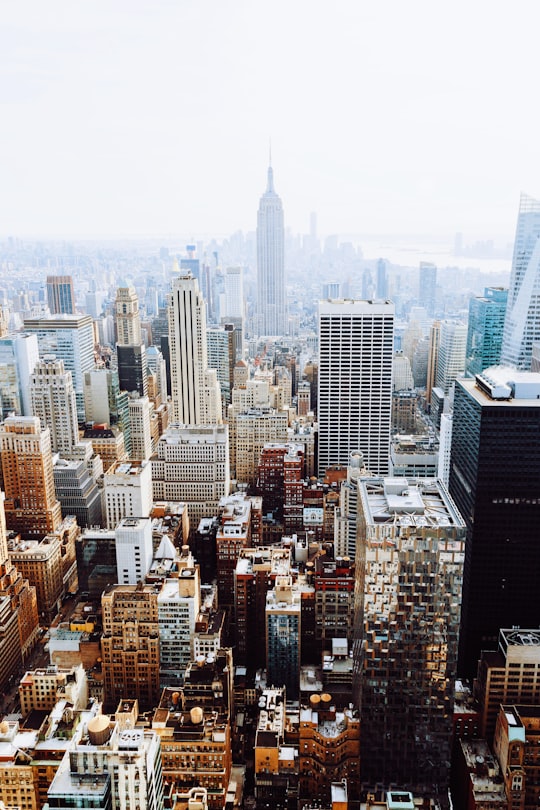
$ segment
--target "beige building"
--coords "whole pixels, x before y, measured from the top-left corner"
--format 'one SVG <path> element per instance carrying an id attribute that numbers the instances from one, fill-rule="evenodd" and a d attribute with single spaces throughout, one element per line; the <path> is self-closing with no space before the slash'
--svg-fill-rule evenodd
<path id="1" fill-rule="evenodd" d="M 0 491 L 0 690 L 4 690 L 10 678 L 25 661 L 32 650 L 39 635 L 39 628 L 36 591 L 13 565 L 9 557 L 4 512 L 4 493 Z"/>
<path id="2" fill-rule="evenodd" d="M 498 648 L 496 651 L 483 651 L 479 662 L 477 676 L 474 682 L 474 695 L 480 705 L 481 715 L 480 734 L 492 745 L 500 704 L 538 705 L 540 701 L 540 629 L 500 629 Z"/>
<path id="3" fill-rule="evenodd" d="M 61 541 L 57 535 L 48 535 L 41 540 L 20 540 L 10 541 L 9 555 L 12 563 L 36 589 L 38 612 L 49 624 L 56 615 L 60 607 L 62 597 L 64 593 L 63 570 L 61 548 Z"/>
<path id="4" fill-rule="evenodd" d="M 270 443 L 286 443 L 288 437 L 287 432 L 289 417 L 289 412 L 285 410 L 279 410 L 268 408 L 254 408 L 237 413 L 229 408 L 230 445 L 231 449 L 231 476 L 240 482 L 254 485 L 256 480 L 259 459 L 261 451 L 264 445 Z"/>
<path id="5" fill-rule="evenodd" d="M 157 450 L 151 461 L 152 468 L 153 500 L 178 501 L 185 502 L 188 506 L 190 524 L 197 526 L 202 518 L 217 515 L 219 501 L 229 494 L 230 489 L 228 429 L 226 425 L 211 424 L 192 426 L 175 424 L 169 426 L 158 442 Z"/>
<path id="6" fill-rule="evenodd" d="M 55 666 L 27 671 L 21 680 L 19 686 L 19 697 L 23 716 L 28 715 L 32 710 L 45 711 L 52 711 L 58 700 L 65 700 L 76 710 L 82 710 L 86 708 L 88 703 L 88 687 L 86 674 L 82 664 L 68 669 L 62 669 Z"/>

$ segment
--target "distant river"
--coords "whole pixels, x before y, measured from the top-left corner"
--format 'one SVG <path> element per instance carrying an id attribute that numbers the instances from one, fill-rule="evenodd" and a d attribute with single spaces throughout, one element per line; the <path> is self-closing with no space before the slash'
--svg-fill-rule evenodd
<path id="1" fill-rule="evenodd" d="M 511 265 L 511 258 L 479 258 L 468 256 L 455 256 L 451 249 L 447 249 L 442 245 L 423 246 L 422 244 L 401 245 L 372 239 L 362 239 L 357 242 L 361 247 L 365 259 L 372 259 L 383 258 L 393 264 L 409 267 L 418 268 L 420 261 L 432 262 L 440 268 L 451 267 L 457 267 L 461 269 L 474 268 L 486 273 L 510 273 Z"/>

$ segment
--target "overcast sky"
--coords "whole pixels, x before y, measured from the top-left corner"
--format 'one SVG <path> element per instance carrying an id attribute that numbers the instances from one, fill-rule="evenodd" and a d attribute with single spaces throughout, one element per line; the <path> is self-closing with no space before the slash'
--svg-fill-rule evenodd
<path id="1" fill-rule="evenodd" d="M 3 0 L 0 17 L 0 235 L 208 234 L 217 236 L 255 229 L 258 200 L 265 187 L 270 137 L 276 189 L 282 198 L 287 226 L 295 232 L 308 232 L 310 211 L 317 211 L 320 234 L 449 234 L 462 230 L 466 239 L 488 236 L 504 241 L 513 236 L 520 190 L 540 195 L 540 122 L 537 0 L 369 0 L 91 0 Z"/>

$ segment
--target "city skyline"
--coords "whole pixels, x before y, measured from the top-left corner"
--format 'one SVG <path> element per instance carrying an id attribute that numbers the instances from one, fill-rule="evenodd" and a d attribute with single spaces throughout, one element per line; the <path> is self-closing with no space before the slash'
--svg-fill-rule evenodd
<path id="1" fill-rule="evenodd" d="M 90 7 L 53 0 L 48 11 L 32 0 L 5 8 L 0 69 L 3 78 L 0 105 L 9 126 L 3 130 L 3 192 L 0 196 L 1 236 L 191 234 L 222 234 L 255 229 L 260 172 L 271 139 L 286 221 L 293 232 L 308 232 L 310 212 L 317 211 L 319 233 L 464 233 L 465 237 L 511 240 L 520 190 L 537 196 L 540 186 L 535 150 L 534 106 L 529 103 L 535 71 L 533 27 L 527 24 L 532 3 L 521 2 L 508 17 L 502 5 L 456 3 L 444 15 L 424 0 L 367 8 L 347 0 L 328 13 L 321 3 L 274 3 L 269 14 L 236 0 L 225 7 L 219 4 L 120 2 L 112 8 L 99 0 Z M 487 18 L 491 36 L 484 36 Z"/>

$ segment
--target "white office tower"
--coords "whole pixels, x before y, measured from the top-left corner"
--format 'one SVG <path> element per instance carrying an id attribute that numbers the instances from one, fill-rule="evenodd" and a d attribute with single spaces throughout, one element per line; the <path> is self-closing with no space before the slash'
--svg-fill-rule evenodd
<path id="1" fill-rule="evenodd" d="M 129 398 L 129 416 L 131 431 L 131 460 L 148 461 L 151 457 L 153 449 L 151 426 L 151 415 L 154 407 L 147 396 L 142 397 L 132 393 Z"/>
<path id="2" fill-rule="evenodd" d="M 394 305 L 388 301 L 343 300 L 319 301 L 319 367 L 318 390 L 319 446 L 319 475 L 324 475 L 326 469 L 334 464 L 347 464 L 352 453 L 358 450 L 362 452 L 366 466 L 375 474 L 387 474 L 389 467 L 389 454 L 392 402 L 392 381 L 394 326 Z"/>
<path id="3" fill-rule="evenodd" d="M 94 332 L 92 318 L 88 315 L 79 315 L 59 314 L 48 317 L 24 319 L 24 328 L 26 332 L 37 336 L 40 357 L 50 354 L 64 361 L 65 369 L 72 373 L 77 405 L 78 422 L 85 421 L 84 399 L 84 374 L 94 368 Z"/>
<path id="4" fill-rule="evenodd" d="M 173 419 L 175 423 L 187 425 L 217 424 L 221 423 L 221 394 L 215 370 L 208 370 L 206 323 L 206 307 L 196 279 L 190 273 L 174 278 L 168 306 L 169 341 Z"/>
<path id="5" fill-rule="evenodd" d="M 238 319 L 243 319 L 245 306 L 243 286 L 243 267 L 229 267 L 225 269 L 224 280 L 224 299 L 221 308 L 221 320 L 229 318 Z"/>
<path id="6" fill-rule="evenodd" d="M 284 263 L 284 220 L 282 203 L 274 188 L 273 169 L 269 165 L 267 187 L 260 200 L 257 221 L 257 290 L 258 296 L 257 317 L 257 332 L 259 336 L 281 336 L 287 334 L 287 316 Z"/>
<path id="7" fill-rule="evenodd" d="M 501 356 L 501 364 L 523 370 L 529 370 L 531 366 L 532 344 L 540 339 L 540 201 L 522 193 L 520 202 L 505 320 Z"/>
<path id="8" fill-rule="evenodd" d="M 153 497 L 155 501 L 183 502 L 187 504 L 190 523 L 196 527 L 202 518 L 217 515 L 220 499 L 229 494 L 230 485 L 228 425 L 209 425 L 189 426 L 172 424 L 159 439 L 156 451 L 151 461 L 152 469 Z"/>
<path id="9" fill-rule="evenodd" d="M 448 487 L 450 468 L 451 444 L 452 438 L 453 416 L 451 413 L 443 413 L 441 417 L 439 437 L 439 449 L 438 472 L 438 476 L 444 483 Z"/>
<path id="10" fill-rule="evenodd" d="M 152 521 L 150 517 L 127 517 L 122 519 L 115 529 L 115 543 L 118 584 L 127 585 L 135 585 L 144 580 L 152 564 L 153 555 L 152 534 Z"/>
<path id="11" fill-rule="evenodd" d="M 201 594 L 200 571 L 189 551 L 185 556 L 175 558 L 179 567 L 175 575 L 165 579 L 158 597 L 158 618 L 160 641 L 160 680 L 162 686 L 174 686 L 182 683 L 186 667 L 193 658 L 193 640 L 196 622 L 201 606 Z"/>
<path id="12" fill-rule="evenodd" d="M 436 382 L 436 386 L 444 391 L 445 395 L 449 393 L 456 379 L 464 374 L 468 325 L 448 320 L 443 320 L 440 327 L 440 340 L 438 354 Z"/>
<path id="13" fill-rule="evenodd" d="M 103 482 L 104 508 L 106 523 L 106 528 L 115 529 L 119 522 L 126 517 L 149 517 L 152 506 L 152 483 L 151 464 L 147 462 L 129 462 L 121 461 L 112 465 L 104 475 Z"/>
<path id="14" fill-rule="evenodd" d="M 129 725 L 100 714 L 90 720 L 83 729 L 82 738 L 67 750 L 58 768 L 47 793 L 49 808 L 91 807 L 95 810 L 162 810 L 164 803 L 160 737 L 156 732 L 132 725 L 131 713 Z"/>
<path id="15" fill-rule="evenodd" d="M 12 412 L 17 415 L 32 416 L 29 386 L 30 376 L 39 358 L 38 344 L 36 335 L 22 333 L 0 337 L 0 397 L 2 411 L 1 415 L 4 419 Z"/>
<path id="16" fill-rule="evenodd" d="M 68 456 L 79 440 L 76 401 L 71 372 L 65 370 L 64 362 L 54 356 L 47 355 L 37 363 L 30 379 L 30 387 L 31 403 L 33 415 L 38 417 L 43 427 L 49 427 L 51 436 L 51 450 Z"/>

